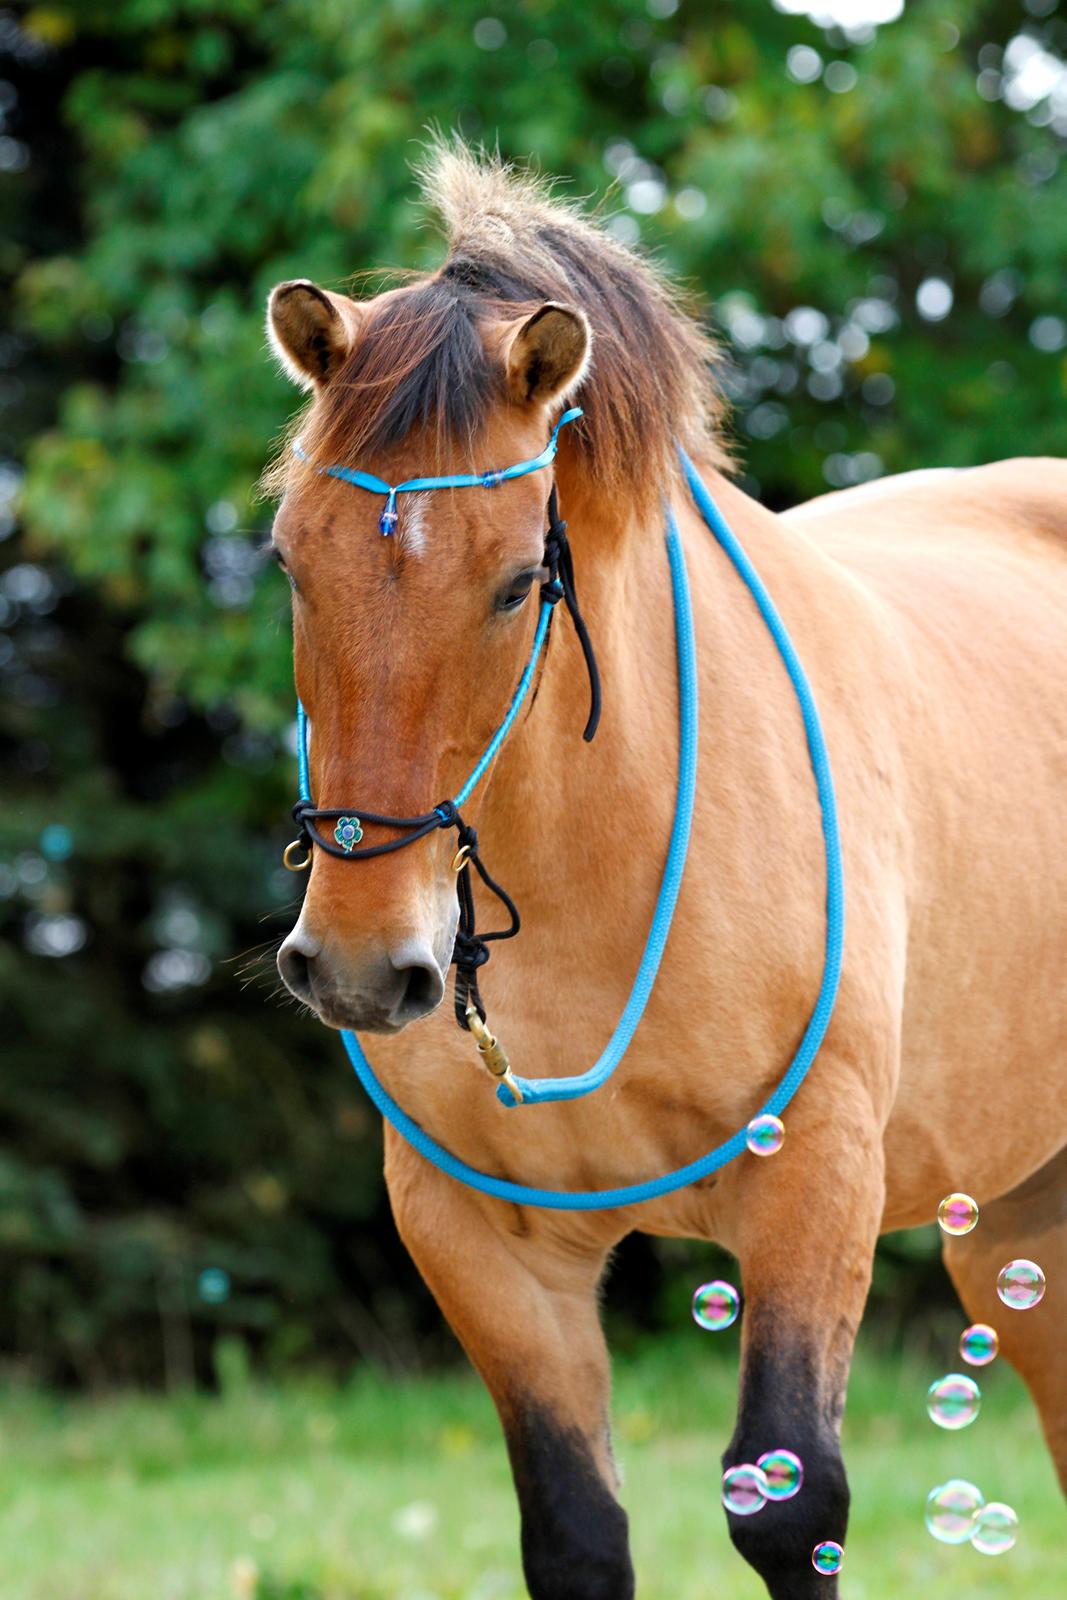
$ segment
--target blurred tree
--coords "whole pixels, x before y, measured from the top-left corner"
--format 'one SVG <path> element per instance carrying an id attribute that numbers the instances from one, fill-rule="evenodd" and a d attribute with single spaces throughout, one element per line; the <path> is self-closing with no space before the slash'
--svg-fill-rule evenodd
<path id="1" fill-rule="evenodd" d="M 0 265 L 12 289 L 0 310 L 0 622 L 0 666 L 8 693 L 0 722 L 10 780 L 0 811 L 0 977 L 7 1019 L 0 1099 L 0 1237 L 5 1283 L 0 1339 L 35 1375 L 100 1380 L 205 1374 L 218 1335 L 246 1337 L 265 1360 L 411 1359 L 435 1319 L 389 1228 L 378 1171 L 379 1134 L 330 1036 L 243 987 L 239 952 L 286 927 L 292 883 L 276 866 L 291 785 L 289 644 L 284 586 L 259 560 L 268 515 L 252 486 L 294 398 L 265 358 L 261 306 L 273 281 L 304 275 L 339 287 L 353 270 L 433 264 L 437 247 L 413 208 L 408 162 L 428 121 L 458 128 L 603 197 L 616 236 L 654 250 L 697 287 L 728 349 L 727 382 L 748 487 L 773 505 L 909 467 L 1066 451 L 1067 24 L 1054 0 L 913 0 L 899 21 L 833 26 L 834 0 L 592 0 L 581 16 L 561 0 L 382 0 L 370 7 L 329 0 L 83 0 L 0 13 Z M 641 1244 L 631 1253 L 632 1309 L 673 1305 L 672 1255 Z M 875 1285 L 886 1304 L 935 1282 L 888 1249 Z"/>

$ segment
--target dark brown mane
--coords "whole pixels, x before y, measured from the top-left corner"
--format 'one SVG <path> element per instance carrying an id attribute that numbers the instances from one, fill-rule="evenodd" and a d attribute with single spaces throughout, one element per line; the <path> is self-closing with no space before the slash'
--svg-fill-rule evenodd
<path id="1" fill-rule="evenodd" d="M 446 225 L 449 251 L 441 268 L 385 302 L 369 319 L 349 356 L 304 423 L 304 442 L 314 460 L 358 466 L 399 444 L 414 427 L 469 455 L 470 470 L 491 467 L 476 454 L 480 435 L 494 403 L 503 399 L 503 373 L 486 354 L 478 325 L 528 314 L 548 299 L 583 309 L 593 329 L 593 362 L 573 397 L 586 410 L 573 438 L 588 473 L 602 490 L 645 505 L 660 496 L 676 471 L 674 439 L 694 453 L 725 461 L 726 452 L 713 438 L 720 405 L 711 374 L 714 346 L 671 284 L 647 261 L 621 245 L 576 206 L 551 196 L 542 181 L 456 143 L 435 144 L 421 173 L 424 196 Z"/>

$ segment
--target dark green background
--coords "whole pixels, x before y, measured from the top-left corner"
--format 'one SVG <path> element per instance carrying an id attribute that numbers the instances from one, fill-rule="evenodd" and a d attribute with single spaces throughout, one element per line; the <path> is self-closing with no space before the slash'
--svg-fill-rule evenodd
<path id="1" fill-rule="evenodd" d="M 1067 449 L 1064 267 L 1067 262 L 1067 89 L 1035 99 L 1019 35 L 1062 60 L 1067 24 L 1056 3 L 910 3 L 903 19 L 851 39 L 757 0 L 569 1 L 111 0 L 35 6 L 0 15 L 2 269 L 11 289 L 0 306 L 0 596 L 4 797 L 0 808 L 3 1064 L 0 1086 L 0 1347 L 22 1376 L 92 1383 L 209 1377 L 222 1332 L 266 1364 L 420 1361 L 447 1349 L 435 1314 L 392 1233 L 379 1173 L 380 1135 L 332 1035 L 297 1016 L 274 991 L 270 947 L 291 922 L 294 880 L 278 868 L 294 777 L 287 741 L 292 713 L 285 583 L 258 553 L 270 516 L 252 486 L 295 397 L 265 357 L 261 307 L 275 280 L 306 275 L 338 287 L 356 269 L 433 264 L 440 246 L 416 212 L 408 164 L 431 120 L 566 176 L 699 290 L 726 347 L 734 430 L 750 488 L 775 506 L 881 472 Z M 679 1316 L 709 1252 L 637 1243 L 625 1249 L 610 1299 L 620 1336 Z M 900 1329 L 945 1293 L 927 1233 L 884 1247 L 876 1281 L 876 1313 Z M 938 321 L 921 316 L 916 293 L 931 278 L 951 285 L 952 310 Z M 199 1276 L 212 1267 L 230 1274 L 230 1295 L 212 1305 Z"/>

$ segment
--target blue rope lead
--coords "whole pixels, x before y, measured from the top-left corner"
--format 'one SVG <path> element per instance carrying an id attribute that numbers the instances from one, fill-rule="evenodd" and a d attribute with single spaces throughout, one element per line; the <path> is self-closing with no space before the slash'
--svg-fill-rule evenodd
<path id="1" fill-rule="evenodd" d="M 768 1100 L 753 1115 L 780 1114 L 788 1107 L 813 1062 L 830 1021 L 838 989 L 844 938 L 844 894 L 840 842 L 831 770 L 814 697 L 796 651 L 768 591 L 712 499 L 686 453 L 678 451 L 697 508 L 749 590 L 783 660 L 800 705 L 821 811 L 826 863 L 826 930 L 823 975 L 816 1003 L 793 1061 Z M 391 1097 L 377 1079 L 355 1034 L 344 1030 L 341 1038 L 362 1086 L 378 1110 L 417 1151 L 446 1174 L 485 1194 L 514 1203 L 549 1209 L 582 1211 L 631 1206 L 674 1192 L 725 1166 L 746 1149 L 746 1128 L 694 1162 L 662 1176 L 616 1189 L 572 1192 L 541 1189 L 498 1178 L 469 1166 L 434 1140 Z M 678 543 L 684 582 L 674 587 L 679 658 L 686 649 L 696 683 L 691 607 L 681 547 Z M 672 518 L 668 518 L 668 542 L 678 534 Z"/>
<path id="2" fill-rule="evenodd" d="M 667 506 L 667 544 L 676 622 L 676 648 L 679 678 L 679 765 L 674 819 L 662 879 L 651 926 L 631 992 L 608 1045 L 596 1063 L 583 1074 L 568 1077 L 536 1079 L 515 1077 L 523 1097 L 519 1103 L 505 1082 L 497 1086 L 497 1099 L 509 1106 L 576 1099 L 600 1088 L 612 1075 L 625 1054 L 650 999 L 668 937 L 685 869 L 695 798 L 699 732 L 698 687 L 691 601 L 684 555 L 673 511 Z"/>

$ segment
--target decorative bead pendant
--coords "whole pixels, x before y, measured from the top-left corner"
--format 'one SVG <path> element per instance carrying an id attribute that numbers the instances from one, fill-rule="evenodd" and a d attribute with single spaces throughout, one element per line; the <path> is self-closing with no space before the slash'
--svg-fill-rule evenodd
<path id="1" fill-rule="evenodd" d="M 343 817 L 338 820 L 334 833 L 335 840 L 346 853 L 351 851 L 363 836 L 362 826 L 358 817 Z"/>
<path id="2" fill-rule="evenodd" d="M 395 490 L 391 490 L 384 508 L 379 518 L 379 530 L 382 536 L 389 536 L 393 534 L 398 522 L 398 515 L 396 507 L 396 497 Z"/>

